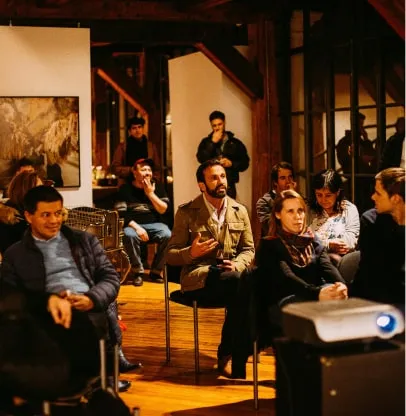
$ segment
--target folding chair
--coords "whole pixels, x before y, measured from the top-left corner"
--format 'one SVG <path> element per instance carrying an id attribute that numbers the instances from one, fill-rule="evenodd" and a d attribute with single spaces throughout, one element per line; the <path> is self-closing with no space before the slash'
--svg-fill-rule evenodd
<path id="1" fill-rule="evenodd" d="M 168 266 L 165 266 L 164 271 L 165 308 L 166 338 L 166 360 L 169 364 L 171 357 L 170 334 L 170 313 L 169 306 L 170 302 L 176 303 L 184 306 L 193 308 L 194 338 L 195 371 L 196 376 L 200 373 L 199 350 L 199 341 L 198 318 L 198 309 L 214 309 L 225 308 L 225 304 L 216 302 L 202 302 L 195 299 L 188 294 L 185 294 L 178 290 L 169 293 L 169 281 L 180 285 L 180 268 L 171 267 L 171 272 L 168 274 Z"/>
<path id="2" fill-rule="evenodd" d="M 100 376 L 88 380 L 85 386 L 72 394 L 52 400 L 44 400 L 42 406 L 43 416 L 51 416 L 51 410 L 52 406 L 70 407 L 77 406 L 81 402 L 82 398 L 92 393 L 91 392 L 99 387 L 104 391 L 108 392 L 114 397 L 118 397 L 119 358 L 118 353 L 119 348 L 117 344 L 114 347 L 113 374 L 113 388 L 109 387 L 107 381 L 107 359 L 106 344 L 104 339 L 99 339 L 100 357 Z"/>

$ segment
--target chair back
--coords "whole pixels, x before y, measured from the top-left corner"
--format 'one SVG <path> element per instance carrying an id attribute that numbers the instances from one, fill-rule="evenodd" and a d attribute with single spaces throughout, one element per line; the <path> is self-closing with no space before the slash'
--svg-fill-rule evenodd
<path id="1" fill-rule="evenodd" d="M 338 266 L 338 270 L 344 279 L 347 284 L 348 285 L 352 283 L 354 279 L 356 272 L 357 272 L 360 259 L 360 251 L 353 251 L 343 256 Z"/>

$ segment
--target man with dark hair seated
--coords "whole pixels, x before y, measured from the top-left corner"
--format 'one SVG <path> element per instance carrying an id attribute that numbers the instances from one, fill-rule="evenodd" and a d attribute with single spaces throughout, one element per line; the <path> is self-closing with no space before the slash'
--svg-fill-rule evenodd
<path id="1" fill-rule="evenodd" d="M 199 188 L 202 194 L 186 204 L 180 205 L 176 215 L 171 239 L 168 245 L 167 264 L 175 266 L 182 266 L 180 278 L 182 292 L 188 293 L 193 299 L 206 303 L 220 303 L 226 306 L 227 312 L 222 330 L 221 341 L 217 352 L 219 373 L 228 374 L 226 367 L 231 358 L 234 329 L 233 324 L 236 311 L 235 296 L 238 287 L 240 275 L 254 260 L 254 245 L 249 216 L 245 207 L 226 195 L 227 181 L 226 172 L 220 161 L 213 159 L 203 163 L 197 168 L 196 177 Z"/>
<path id="2" fill-rule="evenodd" d="M 372 197 L 376 207 L 369 210 L 362 215 L 359 241 L 360 259 L 359 268 L 354 279 L 351 295 L 361 297 L 374 301 L 398 305 L 404 312 L 405 298 L 405 168 L 388 168 L 378 173 L 375 178 L 375 191 Z"/>
<path id="3" fill-rule="evenodd" d="M 276 196 L 285 190 L 291 189 L 296 190 L 295 174 L 293 166 L 288 162 L 282 161 L 272 166 L 271 171 L 271 187 L 270 191 L 266 193 L 257 201 L 256 206 L 257 216 L 261 224 L 261 236 L 265 236 L 268 234 L 269 226 L 269 221 Z"/>
<path id="4" fill-rule="evenodd" d="M 54 187 L 38 186 L 28 191 L 24 198 L 24 215 L 30 226 L 25 233 L 21 241 L 10 247 L 4 254 L 1 275 L 4 282 L 21 289 L 39 293 L 45 293 L 56 294 L 68 300 L 74 309 L 88 314 L 100 336 L 108 335 L 108 326 L 117 325 L 117 317 L 112 307 L 117 297 L 120 285 L 119 278 L 113 266 L 107 257 L 97 237 L 86 232 L 72 229 L 62 224 L 63 214 L 63 197 Z M 124 391 L 129 388 L 130 383 L 122 381 L 119 390 Z"/>

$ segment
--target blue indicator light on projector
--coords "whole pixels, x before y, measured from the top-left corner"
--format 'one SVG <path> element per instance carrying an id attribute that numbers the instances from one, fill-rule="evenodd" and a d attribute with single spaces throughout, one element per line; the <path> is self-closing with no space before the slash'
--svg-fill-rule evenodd
<path id="1" fill-rule="evenodd" d="M 382 332 L 386 333 L 390 333 L 394 331 L 397 325 L 397 321 L 393 315 L 383 313 L 378 316 L 376 321 L 377 325 Z"/>

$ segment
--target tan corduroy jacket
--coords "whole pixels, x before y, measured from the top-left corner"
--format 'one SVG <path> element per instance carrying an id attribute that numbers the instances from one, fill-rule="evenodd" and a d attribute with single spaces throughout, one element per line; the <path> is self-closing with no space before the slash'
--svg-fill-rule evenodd
<path id="1" fill-rule="evenodd" d="M 216 265 L 216 249 L 202 257 L 195 259 L 190 256 L 191 245 L 197 234 L 201 233 L 201 240 L 204 241 L 217 236 L 217 224 L 211 217 L 202 195 L 201 195 L 188 203 L 181 205 L 176 213 L 172 236 L 168 244 L 167 263 L 171 265 L 183 266 L 181 273 L 181 285 L 182 291 L 190 291 L 199 289 L 204 287 L 210 265 Z M 222 246 L 225 253 L 229 254 L 231 259 L 236 265 L 236 270 L 241 272 L 253 263 L 255 251 L 250 221 L 246 208 L 227 196 L 227 207 L 224 224 L 225 230 L 219 242 Z"/>

